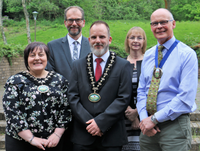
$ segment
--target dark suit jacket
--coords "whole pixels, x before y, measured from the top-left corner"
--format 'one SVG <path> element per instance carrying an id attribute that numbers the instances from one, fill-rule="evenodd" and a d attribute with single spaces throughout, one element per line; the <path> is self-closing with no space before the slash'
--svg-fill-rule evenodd
<path id="1" fill-rule="evenodd" d="M 55 72 L 59 73 L 64 76 L 68 81 L 71 73 L 72 67 L 72 59 L 69 46 L 67 35 L 65 37 L 58 39 L 52 41 L 47 44 L 48 47 L 50 51 L 50 57 L 48 61 L 47 67 L 46 69 L 50 71 L 50 70 L 54 70 Z M 82 37 L 81 47 L 80 52 L 80 58 L 82 58 L 86 56 L 89 52 L 91 52 L 89 43 L 87 38 L 86 37 Z"/>
<path id="2" fill-rule="evenodd" d="M 101 131 L 103 132 L 103 136 L 101 137 L 102 145 L 105 146 L 121 146 L 127 143 L 127 139 L 124 120 L 124 112 L 128 105 L 131 98 L 132 83 L 131 82 L 131 71 L 129 62 L 119 57 L 116 57 L 116 62 L 113 68 L 107 81 L 99 93 L 101 97 L 100 101 L 96 103 L 90 102 L 88 99 L 89 94 L 93 93 L 89 83 L 88 76 L 86 68 L 86 58 L 83 58 L 76 61 L 73 64 L 72 72 L 69 83 L 69 101 L 72 112 L 74 116 L 74 126 L 71 141 L 78 144 L 85 145 L 89 145 L 93 143 L 99 136 L 93 136 L 86 131 L 87 126 L 86 121 L 94 118 Z"/>

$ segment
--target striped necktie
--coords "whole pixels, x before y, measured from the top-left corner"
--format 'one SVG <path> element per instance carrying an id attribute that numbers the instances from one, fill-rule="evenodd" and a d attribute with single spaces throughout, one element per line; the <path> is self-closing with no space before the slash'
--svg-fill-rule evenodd
<path id="1" fill-rule="evenodd" d="M 77 48 L 78 41 L 74 41 L 73 43 L 74 45 L 73 56 L 73 60 L 77 60 L 78 58 L 78 46 Z"/>

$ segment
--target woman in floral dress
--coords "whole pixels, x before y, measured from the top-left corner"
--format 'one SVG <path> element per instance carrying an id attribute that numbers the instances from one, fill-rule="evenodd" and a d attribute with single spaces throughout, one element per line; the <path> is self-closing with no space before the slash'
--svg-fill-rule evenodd
<path id="1" fill-rule="evenodd" d="M 67 98 L 68 85 L 68 81 L 61 75 L 52 71 L 49 72 L 45 70 L 49 56 L 49 50 L 47 46 L 43 43 L 39 42 L 33 42 L 26 47 L 24 51 L 24 60 L 27 71 L 21 72 L 17 74 L 10 77 L 7 81 L 5 85 L 5 90 L 3 100 L 3 106 L 7 125 L 6 128 L 6 151 L 38 151 L 42 150 L 51 151 L 58 151 L 62 150 L 61 146 L 62 142 L 62 135 L 71 120 L 71 110 L 70 110 Z"/>

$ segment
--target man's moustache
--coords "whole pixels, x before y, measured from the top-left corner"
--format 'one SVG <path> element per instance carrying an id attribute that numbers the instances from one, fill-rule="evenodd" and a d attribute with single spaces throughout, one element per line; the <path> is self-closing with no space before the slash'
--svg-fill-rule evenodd
<path id="1" fill-rule="evenodd" d="M 97 43 L 93 45 L 93 47 L 96 46 L 103 46 L 103 44 Z"/>

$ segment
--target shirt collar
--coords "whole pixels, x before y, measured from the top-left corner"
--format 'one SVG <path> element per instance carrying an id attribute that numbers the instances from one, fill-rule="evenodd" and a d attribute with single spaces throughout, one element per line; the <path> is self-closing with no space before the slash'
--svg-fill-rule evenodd
<path id="1" fill-rule="evenodd" d="M 67 38 L 68 38 L 69 45 L 72 45 L 74 41 L 78 41 L 79 43 L 80 44 L 81 44 L 82 38 L 82 33 L 81 36 L 76 40 L 75 40 L 68 35 L 70 34 L 67 34 Z"/>
<path id="2" fill-rule="evenodd" d="M 107 62 L 108 58 L 110 54 L 109 49 L 104 55 L 99 58 L 102 58 L 104 62 Z M 93 54 L 93 60 L 94 60 L 99 57 L 97 57 L 97 56 Z"/>
<path id="3" fill-rule="evenodd" d="M 163 45 L 168 51 L 169 49 L 175 41 L 176 40 L 174 36 L 173 37 L 164 43 Z M 158 42 L 158 47 L 160 45 Z"/>

